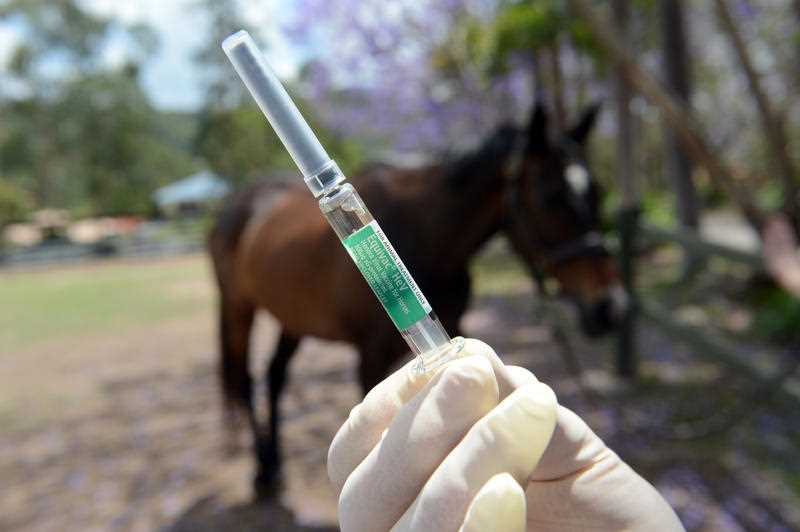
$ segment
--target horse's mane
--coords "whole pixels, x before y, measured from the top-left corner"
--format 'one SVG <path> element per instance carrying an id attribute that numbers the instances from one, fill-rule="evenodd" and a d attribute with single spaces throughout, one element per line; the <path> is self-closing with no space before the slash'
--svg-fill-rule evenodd
<path id="1" fill-rule="evenodd" d="M 490 177 L 499 165 L 509 158 L 513 150 L 519 130 L 511 125 L 501 125 L 488 138 L 475 149 L 445 163 L 445 179 L 448 184 L 462 186 L 473 179 L 483 176 Z"/>

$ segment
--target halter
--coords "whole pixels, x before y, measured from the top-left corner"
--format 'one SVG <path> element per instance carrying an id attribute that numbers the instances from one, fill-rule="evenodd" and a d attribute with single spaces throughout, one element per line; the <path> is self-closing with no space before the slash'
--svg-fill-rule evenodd
<path id="1" fill-rule="evenodd" d="M 531 242 L 540 251 L 536 266 L 536 275 L 541 276 L 543 272 L 556 267 L 564 263 L 577 258 L 592 257 L 605 257 L 609 255 L 604 243 L 602 235 L 596 231 L 589 231 L 554 247 L 533 236 L 525 224 L 517 223 L 526 242 Z M 505 224 L 508 228 L 512 223 L 510 213 L 521 209 L 519 187 L 521 179 L 522 164 L 524 160 L 527 136 L 521 133 L 516 138 L 504 172 L 507 184 L 505 188 L 504 201 L 506 205 L 506 216 Z M 568 142 L 564 146 L 565 151 L 569 154 L 575 153 L 576 147 Z M 576 211 L 582 214 L 586 210 L 577 206 Z"/>

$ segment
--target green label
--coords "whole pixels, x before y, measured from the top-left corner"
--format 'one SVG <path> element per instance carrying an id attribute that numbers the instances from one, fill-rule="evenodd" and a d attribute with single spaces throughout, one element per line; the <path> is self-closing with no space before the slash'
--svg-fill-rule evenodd
<path id="1" fill-rule="evenodd" d="M 427 315 L 432 309 L 376 221 L 373 221 L 345 239 L 343 243 L 348 252 L 396 326 L 401 331 L 406 329 Z"/>

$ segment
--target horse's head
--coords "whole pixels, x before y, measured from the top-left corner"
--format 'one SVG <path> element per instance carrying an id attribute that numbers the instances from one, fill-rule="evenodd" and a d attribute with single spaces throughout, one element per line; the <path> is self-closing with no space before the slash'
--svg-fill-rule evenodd
<path id="1" fill-rule="evenodd" d="M 560 292 L 578 305 L 583 331 L 590 336 L 597 336 L 613 329 L 622 310 L 623 300 L 614 262 L 603 243 L 600 232 L 600 189 L 589 168 L 586 157 L 586 142 L 599 110 L 598 105 L 589 108 L 574 127 L 552 139 L 548 134 L 546 110 L 537 102 L 524 135 L 520 135 L 506 170 L 509 180 L 506 194 L 507 228 L 512 245 L 522 256 L 535 274 L 557 280 Z"/>

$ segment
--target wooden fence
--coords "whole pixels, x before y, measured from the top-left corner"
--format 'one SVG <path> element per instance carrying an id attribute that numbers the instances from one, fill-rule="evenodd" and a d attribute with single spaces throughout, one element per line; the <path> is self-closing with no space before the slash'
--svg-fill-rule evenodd
<path id="1" fill-rule="evenodd" d="M 724 335 L 710 335 L 707 331 L 680 321 L 669 309 L 657 302 L 646 300 L 636 291 L 634 282 L 630 282 L 633 303 L 629 312 L 634 315 L 623 322 L 628 329 L 621 332 L 621 337 L 634 337 L 637 320 L 645 320 L 671 337 L 692 346 L 694 355 L 716 362 L 745 374 L 759 385 L 768 385 L 772 381 L 785 388 L 782 376 L 775 368 L 760 363 L 759 357 L 753 355 L 759 353 L 746 353 L 737 348 L 735 340 Z M 685 231 L 667 230 L 648 225 L 638 225 L 633 240 L 636 244 L 630 247 L 633 251 L 666 244 L 678 245 L 691 256 L 704 260 L 719 258 L 760 271 L 764 271 L 764 264 L 761 256 L 727 246 L 706 241 L 694 234 Z M 626 345 L 621 343 L 618 355 L 618 370 L 621 375 L 634 376 L 638 357 L 635 341 Z M 635 260 L 635 254 L 631 257 L 622 257 L 622 262 Z M 796 390 L 790 394 L 796 399 L 800 396 Z M 782 389 L 777 392 L 783 395 L 790 393 Z M 622 252 L 627 246 L 621 246 Z M 628 372 L 633 367 L 633 373 Z"/>
<path id="2" fill-rule="evenodd" d="M 46 268 L 64 264 L 73 264 L 100 260 L 122 258 L 149 258 L 174 256 L 200 252 L 205 248 L 205 231 L 200 223 L 165 236 L 152 235 L 123 237 L 107 239 L 93 244 L 77 244 L 66 242 L 57 242 L 42 244 L 34 247 L 0 251 L 0 269 L 17 269 Z"/>

